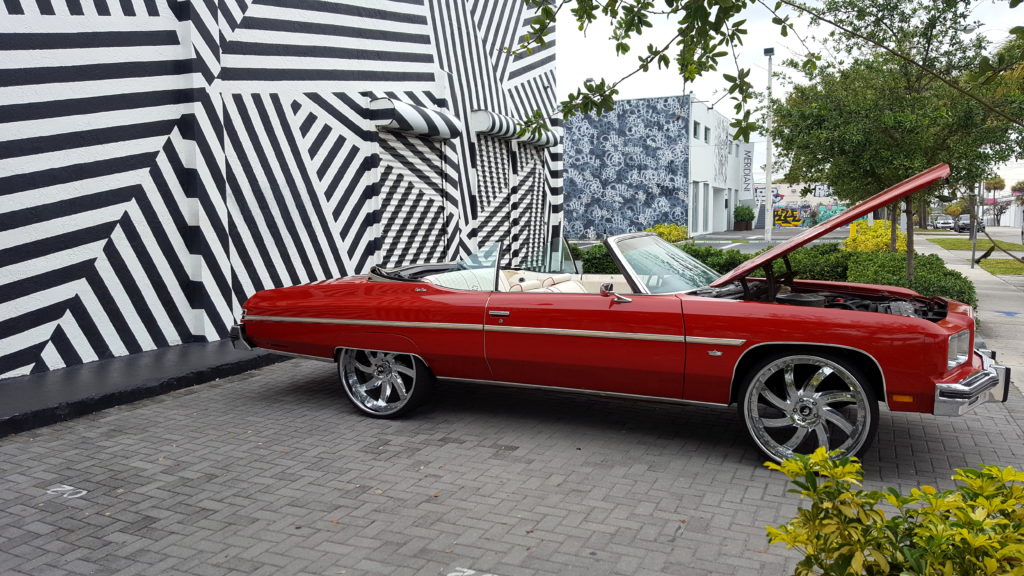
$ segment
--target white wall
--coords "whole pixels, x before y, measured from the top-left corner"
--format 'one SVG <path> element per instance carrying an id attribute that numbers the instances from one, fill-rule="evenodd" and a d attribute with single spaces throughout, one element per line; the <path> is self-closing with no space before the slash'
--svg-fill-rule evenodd
<path id="1" fill-rule="evenodd" d="M 737 202 L 752 199 L 752 185 L 746 191 L 743 168 L 745 151 L 753 152 L 753 145 L 734 141 L 729 119 L 718 111 L 711 109 L 703 102 L 693 102 L 691 106 L 690 129 L 691 233 L 701 234 L 726 230 L 732 227 L 732 214 Z M 694 188 L 691 183 L 698 183 L 699 198 L 692 198 Z M 700 125 L 699 135 L 694 133 L 694 122 Z"/>

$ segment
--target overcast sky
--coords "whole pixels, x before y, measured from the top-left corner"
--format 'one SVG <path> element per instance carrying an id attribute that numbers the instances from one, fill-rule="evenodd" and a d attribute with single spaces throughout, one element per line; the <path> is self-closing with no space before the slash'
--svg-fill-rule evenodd
<path id="1" fill-rule="evenodd" d="M 587 78 L 616 80 L 635 69 L 638 55 L 646 53 L 647 43 L 664 45 L 672 36 L 676 27 L 666 20 L 655 22 L 654 28 L 635 41 L 631 53 L 616 58 L 613 43 L 607 39 L 610 33 L 610 26 L 591 25 L 585 37 L 566 10 L 560 17 L 557 29 L 558 60 L 557 65 L 559 95 L 562 99 L 582 85 Z M 775 47 L 774 63 L 777 71 L 779 62 L 787 58 L 801 56 L 805 50 L 793 33 L 783 39 L 765 7 L 753 6 L 745 13 L 747 34 L 745 44 L 737 54 L 740 67 L 751 68 L 751 82 L 760 90 L 767 89 L 768 59 L 763 54 L 764 48 Z M 1007 1 L 979 0 L 973 5 L 972 18 L 981 22 L 980 28 L 971 34 L 984 34 L 994 42 L 1006 41 L 1010 28 L 1024 22 L 1024 6 L 1011 11 Z M 684 94 L 683 82 L 674 69 L 654 71 L 638 74 L 620 85 L 620 98 L 658 97 Z M 735 73 L 730 59 L 716 72 L 709 73 L 687 86 L 685 91 L 693 93 L 696 99 L 712 103 L 720 99 L 726 87 L 720 73 Z M 1009 185 L 1024 178 L 1024 161 L 1019 161 L 996 169 Z M 765 146 L 763 134 L 751 137 L 755 144 L 757 177 L 762 180 Z M 796 21 L 801 36 L 806 38 L 823 32 L 825 25 L 813 29 L 804 22 Z M 732 119 L 733 113 L 732 102 L 726 97 L 714 108 Z M 786 86 L 776 80 L 772 88 L 775 95 L 786 92 Z"/>

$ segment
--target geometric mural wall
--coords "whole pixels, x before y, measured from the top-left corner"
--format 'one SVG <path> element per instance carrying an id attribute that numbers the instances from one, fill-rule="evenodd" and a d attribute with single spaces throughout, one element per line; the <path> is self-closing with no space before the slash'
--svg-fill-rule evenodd
<path id="1" fill-rule="evenodd" d="M 258 290 L 367 271 L 372 266 L 454 258 L 496 235 L 509 244 L 508 256 L 525 264 L 542 244 L 561 235 L 561 142 L 527 142 L 506 134 L 477 134 L 469 124 L 475 110 L 517 120 L 536 109 L 555 110 L 554 44 L 512 57 L 501 49 L 519 43 L 531 20 L 522 0 L 254 0 L 120 0 L 6 0 L 0 6 L 0 379 L 182 343 L 225 338 L 245 299 Z M 378 105 L 384 100 L 396 103 L 391 118 Z M 402 115 L 412 110 L 426 125 Z"/>
<path id="2" fill-rule="evenodd" d="M 690 96 L 618 100 L 614 110 L 601 116 L 577 115 L 567 120 L 565 153 L 567 160 L 565 207 L 567 213 L 564 233 L 567 238 L 591 239 L 641 230 L 659 223 L 688 224 L 690 173 Z M 725 178 L 725 162 L 723 158 L 721 181 Z M 727 135 L 728 131 L 723 127 L 715 134 Z M 727 149 L 723 144 L 717 148 L 724 154 Z"/>

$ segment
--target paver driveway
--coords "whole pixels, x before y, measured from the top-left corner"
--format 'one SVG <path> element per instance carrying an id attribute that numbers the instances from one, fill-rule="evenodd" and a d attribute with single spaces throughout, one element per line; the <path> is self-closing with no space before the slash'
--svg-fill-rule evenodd
<path id="1" fill-rule="evenodd" d="M 28 433 L 0 439 L 0 574 L 429 574 L 625 574 L 782 574 L 791 569 L 796 556 L 780 547 L 767 548 L 764 525 L 785 522 L 798 505 L 781 475 L 763 468 L 733 409 L 630 403 L 554 393 L 449 385 L 439 388 L 436 401 L 404 420 L 384 421 L 362 417 L 344 400 L 331 364 L 294 360 L 211 384 L 122 407 Z M 1024 467 L 1021 394 L 1013 388 L 1010 404 L 984 407 L 974 415 L 958 419 L 883 413 L 878 442 L 865 458 L 868 486 L 937 484 L 948 488 L 953 467 L 989 463 Z"/>

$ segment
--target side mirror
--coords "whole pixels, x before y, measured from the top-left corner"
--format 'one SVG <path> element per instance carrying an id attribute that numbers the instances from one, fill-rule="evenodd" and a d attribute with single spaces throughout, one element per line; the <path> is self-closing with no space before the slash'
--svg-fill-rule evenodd
<path id="1" fill-rule="evenodd" d="M 628 303 L 632 302 L 632 299 L 619 295 L 614 291 L 614 287 L 612 283 L 603 283 L 600 288 L 600 295 L 604 297 L 614 297 L 613 302 L 616 303 Z"/>

